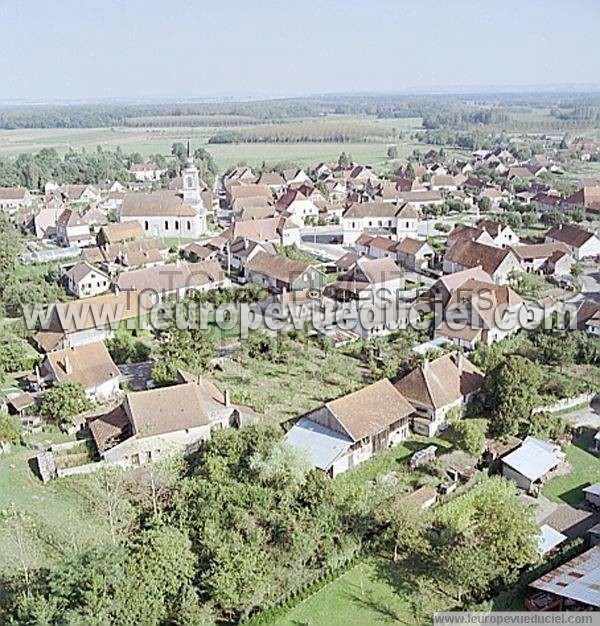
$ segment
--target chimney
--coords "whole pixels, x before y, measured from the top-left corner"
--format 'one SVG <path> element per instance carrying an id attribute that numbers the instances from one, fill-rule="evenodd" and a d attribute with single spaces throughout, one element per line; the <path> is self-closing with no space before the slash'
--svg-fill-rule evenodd
<path id="1" fill-rule="evenodd" d="M 64 361 L 64 367 L 65 373 L 70 376 L 73 372 L 72 366 L 68 355 L 66 355 Z"/>
<path id="2" fill-rule="evenodd" d="M 225 407 L 229 407 L 230 405 L 230 395 L 229 390 L 226 389 L 224 392 L 224 403 Z"/>

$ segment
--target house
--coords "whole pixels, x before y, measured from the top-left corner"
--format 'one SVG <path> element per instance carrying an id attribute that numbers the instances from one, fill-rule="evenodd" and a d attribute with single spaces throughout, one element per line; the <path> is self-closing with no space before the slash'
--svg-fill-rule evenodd
<path id="1" fill-rule="evenodd" d="M 124 271 L 135 268 L 163 265 L 168 257 L 169 253 L 168 247 L 160 239 L 141 239 L 133 241 L 127 241 L 91 247 L 82 250 L 82 258 L 89 263 L 98 264 L 109 273 L 113 274 L 119 271 Z"/>
<path id="2" fill-rule="evenodd" d="M 110 356 L 105 344 L 101 341 L 62 349 L 47 353 L 41 368 L 42 379 L 47 384 L 52 384 L 68 382 L 78 383 L 82 385 L 88 398 L 98 402 L 104 402 L 118 395 L 119 391 L 120 372 Z"/>
<path id="3" fill-rule="evenodd" d="M 551 243 L 562 242 L 567 246 L 576 260 L 582 260 L 588 258 L 594 258 L 600 255 L 600 240 L 595 234 L 570 224 L 558 223 L 551 228 L 545 235 L 545 243 Z"/>
<path id="4" fill-rule="evenodd" d="M 414 406 L 417 416 L 413 420 L 412 428 L 417 433 L 432 437 L 442 428 L 450 417 L 458 417 L 464 413 L 468 404 L 479 392 L 485 375 L 459 352 L 454 352 L 430 361 L 425 361 L 418 367 L 395 383 L 395 388 Z"/>
<path id="5" fill-rule="evenodd" d="M 266 184 L 244 183 L 240 181 L 231 184 L 228 190 L 227 197 L 228 206 L 233 209 L 236 201 L 242 200 L 246 201 L 247 206 L 252 206 L 257 203 L 260 205 L 272 202 L 273 198 L 273 194 L 270 188 Z"/>
<path id="6" fill-rule="evenodd" d="M 545 213 L 552 210 L 559 210 L 564 199 L 559 195 L 555 194 L 551 194 L 544 192 L 537 192 L 531 199 L 531 203 L 533 203 L 538 211 Z"/>
<path id="7" fill-rule="evenodd" d="M 260 185 L 266 185 L 272 190 L 278 193 L 286 186 L 286 182 L 279 172 L 273 171 L 271 172 L 263 172 L 258 178 L 256 182 Z"/>
<path id="8" fill-rule="evenodd" d="M 444 337 L 463 348 L 473 350 L 479 341 L 489 345 L 521 330 L 520 311 L 524 304 L 523 299 L 508 286 L 501 286 L 494 283 L 471 278 L 453 292 L 444 309 L 443 318 L 437 325 L 434 331 L 434 339 Z"/>
<path id="9" fill-rule="evenodd" d="M 57 220 L 55 238 L 58 244 L 65 247 L 85 247 L 93 244 L 93 237 L 91 236 L 88 223 L 73 209 L 67 208 L 60 215 Z"/>
<path id="10" fill-rule="evenodd" d="M 101 182 L 99 186 L 101 193 L 111 194 L 112 193 L 120 193 L 125 191 L 125 186 L 116 180 L 108 180 L 108 179 Z"/>
<path id="11" fill-rule="evenodd" d="M 485 230 L 476 226 L 465 224 L 457 224 L 449 234 L 447 240 L 448 248 L 452 247 L 457 241 L 473 241 L 491 246 L 495 246 L 495 243 L 491 235 Z"/>
<path id="12" fill-rule="evenodd" d="M 360 258 L 359 254 L 352 252 L 347 252 L 337 259 L 334 263 L 334 267 L 336 271 L 343 272 L 348 271 L 356 262 Z"/>
<path id="13" fill-rule="evenodd" d="M 458 186 L 455 180 L 454 176 L 446 174 L 439 173 L 431 176 L 429 184 L 431 190 L 440 190 L 453 191 L 457 190 Z"/>
<path id="14" fill-rule="evenodd" d="M 182 252 L 184 258 L 193 263 L 215 259 L 218 257 L 218 251 L 214 248 L 199 244 L 194 241 L 183 248 L 181 252 Z"/>
<path id="15" fill-rule="evenodd" d="M 174 264 L 149 267 L 121 273 L 116 280 L 116 285 L 119 290 L 126 291 L 136 291 L 147 295 L 154 304 L 166 298 L 182 298 L 196 292 L 204 292 L 228 286 L 229 282 L 219 264 L 215 260 L 191 264 L 184 262 Z"/>
<path id="16" fill-rule="evenodd" d="M 136 291 L 116 293 L 110 293 L 74 301 L 56 303 L 51 306 L 47 319 L 42 321 L 40 330 L 32 337 L 43 352 L 48 352 L 65 348 L 103 341 L 111 337 L 119 323 L 131 320 L 137 320 L 147 314 L 151 304 L 147 297 L 143 296 Z"/>
<path id="17" fill-rule="evenodd" d="M 64 185 L 57 188 L 52 192 L 64 202 L 75 203 L 97 203 L 101 198 L 99 190 L 95 187 L 91 185 L 81 184 L 74 184 L 72 185 Z"/>
<path id="18" fill-rule="evenodd" d="M 578 330 L 585 330 L 593 334 L 600 335 L 599 323 L 600 319 L 600 303 L 590 300 L 583 300 L 576 311 L 575 320 L 575 325 Z"/>
<path id="19" fill-rule="evenodd" d="M 245 276 L 249 282 L 260 284 L 277 293 L 286 290 L 291 291 L 309 289 L 320 289 L 325 283 L 325 275 L 315 267 L 307 263 L 291 259 L 278 255 L 272 255 L 260 250 L 245 264 Z"/>
<path id="20" fill-rule="evenodd" d="M 430 287 L 430 292 L 433 297 L 441 301 L 442 304 L 445 308 L 453 293 L 457 290 L 464 284 L 471 279 L 476 279 L 483 282 L 492 283 L 493 281 L 490 275 L 485 272 L 481 267 L 475 267 L 473 268 L 442 276 Z"/>
<path id="21" fill-rule="evenodd" d="M 404 267 L 410 270 L 415 271 L 426 269 L 432 265 L 435 255 L 435 251 L 427 242 L 418 240 L 410 237 L 405 237 L 402 241 L 398 243 L 395 250 L 397 261 Z"/>
<path id="22" fill-rule="evenodd" d="M 89 429 L 101 458 L 106 464 L 133 467 L 144 465 L 174 455 L 184 455 L 196 450 L 200 443 L 209 439 L 213 431 L 229 427 L 239 427 L 256 421 L 257 416 L 250 408 L 230 403 L 228 393 L 223 393 L 210 381 L 180 371 L 178 384 L 168 387 L 129 393 L 122 404 L 106 415 L 89 421 Z"/>
<path id="23" fill-rule="evenodd" d="M 108 291 L 110 284 L 110 280 L 108 276 L 95 268 L 85 261 L 80 261 L 65 273 L 68 291 L 79 298 L 83 298 L 91 296 L 95 296 Z"/>
<path id="24" fill-rule="evenodd" d="M 584 207 L 585 210 L 590 213 L 600 213 L 600 186 L 594 185 L 587 186 L 587 184 L 570 196 L 564 199 L 561 205 L 564 209 L 569 210 L 578 207 Z"/>
<path id="25" fill-rule="evenodd" d="M 286 185 L 301 184 L 306 182 L 310 182 L 310 177 L 301 169 L 293 168 L 291 169 L 284 169 L 282 172 L 282 176 L 285 181 Z"/>
<path id="26" fill-rule="evenodd" d="M 539 488 L 547 478 L 549 473 L 560 465 L 565 457 L 559 445 L 532 437 L 527 435 L 521 446 L 502 459 L 502 475 L 515 483 L 517 487 L 529 493 L 537 495 Z"/>
<path id="27" fill-rule="evenodd" d="M 153 162 L 146 163 L 148 164 L 138 163 L 132 164 L 129 170 L 132 180 L 139 182 L 149 182 L 160 181 L 161 177 L 167 172 L 167 168 L 162 168 Z"/>
<path id="28" fill-rule="evenodd" d="M 486 219 L 479 222 L 477 226 L 490 235 L 495 245 L 502 248 L 518 245 L 520 241 L 519 237 L 509 225 L 504 225 L 488 219 Z"/>
<path id="29" fill-rule="evenodd" d="M 22 208 L 31 204 L 33 200 L 33 197 L 27 189 L 22 187 L 0 187 L 0 210 L 9 214 L 14 214 Z"/>
<path id="30" fill-rule="evenodd" d="M 395 445 L 406 439 L 409 433 L 409 417 L 413 412 L 413 407 L 386 378 L 352 393 L 327 403 L 301 417 L 284 437 L 286 443 L 306 453 L 313 466 L 333 478 L 339 474 L 367 460 L 379 452 Z"/>
<path id="31" fill-rule="evenodd" d="M 391 258 L 385 257 L 378 259 L 369 259 L 360 257 L 349 270 L 326 288 L 326 293 L 335 299 L 343 301 L 358 300 L 370 302 L 385 299 L 390 302 L 394 302 L 397 298 L 399 292 L 404 289 L 405 281 L 403 272 Z"/>
<path id="32" fill-rule="evenodd" d="M 472 241 L 457 241 L 445 254 L 443 260 L 443 273 L 453 273 L 480 266 L 498 284 L 504 284 L 508 282 L 513 274 L 523 271 L 519 260 L 514 252 L 507 248 L 503 249 Z"/>
<path id="33" fill-rule="evenodd" d="M 60 216 L 64 210 L 64 206 L 61 205 L 56 208 L 43 208 L 33 216 L 33 230 L 36 237 L 40 239 L 45 238 L 56 238 L 57 223 Z"/>
<path id="34" fill-rule="evenodd" d="M 125 222 L 138 221 L 142 226 L 146 237 L 198 238 L 206 231 L 206 212 L 199 198 L 197 204 L 193 206 L 185 202 L 181 194 L 163 190 L 149 194 L 143 193 L 127 193 L 117 217 L 119 222 Z"/>
<path id="35" fill-rule="evenodd" d="M 444 199 L 439 190 L 425 191 L 416 190 L 416 191 L 399 192 L 399 202 L 409 203 L 413 205 L 414 208 L 418 209 L 426 205 L 441 205 L 444 203 Z"/>
<path id="36" fill-rule="evenodd" d="M 231 270 L 243 273 L 246 265 L 255 255 L 261 252 L 271 255 L 277 255 L 276 247 L 272 243 L 264 242 L 260 243 L 243 237 L 238 237 L 225 249 L 224 260 L 224 264 L 230 272 Z"/>
<path id="37" fill-rule="evenodd" d="M 400 204 L 384 202 L 364 202 L 360 203 L 353 203 L 343 214 L 340 220 L 343 232 L 343 244 L 354 244 L 363 232 L 389 234 L 398 240 L 407 236 L 416 236 L 419 216 L 418 211 L 412 206 L 406 203 Z"/>
<path id="38" fill-rule="evenodd" d="M 231 226 L 211 239 L 207 245 L 219 251 L 224 249 L 226 245 L 239 237 L 244 237 L 253 241 L 260 243 L 266 242 L 281 246 L 300 245 L 300 228 L 288 218 L 280 216 L 276 217 L 239 222 L 234 222 Z"/>
<path id="39" fill-rule="evenodd" d="M 600 510 L 600 483 L 596 483 L 582 489 L 585 495 L 585 500 L 598 510 Z"/>
<path id="40" fill-rule="evenodd" d="M 275 207 L 280 213 L 284 213 L 295 223 L 300 227 L 304 226 L 307 220 L 315 220 L 318 218 L 319 210 L 312 200 L 297 189 L 288 189 L 276 202 Z"/>
<path id="41" fill-rule="evenodd" d="M 536 592 L 525 600 L 525 607 L 532 611 L 581 611 L 585 612 L 596 611 L 600 608 L 600 591 L 597 586 L 600 578 L 600 546 L 596 545 L 561 565 L 546 573 L 528 585 Z M 584 613 L 591 617 L 592 613 Z"/>
<path id="42" fill-rule="evenodd" d="M 511 248 L 519 259 L 524 270 L 528 273 L 535 273 L 553 275 L 569 275 L 574 261 L 569 249 L 564 243 L 554 243 L 532 244 L 514 246 Z"/>
<path id="43" fill-rule="evenodd" d="M 101 246 L 109 244 L 121 243 L 127 241 L 132 241 L 138 239 L 143 239 L 146 235 L 139 220 L 133 220 L 109 224 L 101 228 L 97 236 L 97 244 Z"/>

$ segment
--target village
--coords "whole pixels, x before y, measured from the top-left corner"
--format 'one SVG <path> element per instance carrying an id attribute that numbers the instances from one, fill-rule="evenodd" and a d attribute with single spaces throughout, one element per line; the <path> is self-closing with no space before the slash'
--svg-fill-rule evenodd
<path id="1" fill-rule="evenodd" d="M 71 184 L 49 179 L 38 189 L 0 187 L 3 247 L 25 284 L 17 300 L 25 307 L 43 303 L 48 314 L 3 340 L 12 349 L 2 357 L 4 417 L 0 423 L 0 472 L 17 473 L 41 493 L 116 472 L 135 477 L 178 458 L 200 457 L 228 431 L 257 432 L 266 424 L 278 434 L 273 448 L 303 459 L 307 470 L 336 485 L 382 483 L 417 516 L 444 511 L 504 477 L 535 524 L 537 555 L 521 567 L 555 563 L 522 589 L 522 607 L 531 610 L 599 610 L 600 602 L 596 581 L 600 571 L 600 178 L 580 177 L 573 193 L 565 195 L 551 184 L 583 153 L 580 145 L 563 146 L 563 138 L 539 140 L 544 150 L 527 157 L 506 143 L 459 160 L 433 148 L 411 157 L 386 178 L 342 153 L 336 162 L 280 170 L 239 165 L 203 181 L 206 155 L 189 141 L 173 146 L 170 167 L 150 161 L 130 163 L 128 181 L 99 180 L 94 184 Z M 178 327 L 173 320 L 159 329 L 147 323 L 152 308 L 179 304 L 210 305 L 211 316 L 205 329 Z M 240 333 L 240 321 L 226 328 L 214 312 L 220 304 L 254 306 L 266 319 L 261 329 Z M 52 295 L 37 303 L 26 273 L 35 273 Z M 600 144 L 586 145 L 587 154 L 600 154 Z M 245 605 L 250 614 L 261 604 L 254 600 Z M 343 324 L 333 313 L 344 310 Z"/>

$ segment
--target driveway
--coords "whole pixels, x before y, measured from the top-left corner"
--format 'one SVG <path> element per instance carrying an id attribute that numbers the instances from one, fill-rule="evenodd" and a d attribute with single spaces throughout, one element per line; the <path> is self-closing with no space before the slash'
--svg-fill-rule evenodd
<path id="1" fill-rule="evenodd" d="M 591 405 L 566 413 L 562 414 L 563 419 L 576 427 L 587 426 L 596 429 L 600 429 L 600 399 L 596 399 Z"/>

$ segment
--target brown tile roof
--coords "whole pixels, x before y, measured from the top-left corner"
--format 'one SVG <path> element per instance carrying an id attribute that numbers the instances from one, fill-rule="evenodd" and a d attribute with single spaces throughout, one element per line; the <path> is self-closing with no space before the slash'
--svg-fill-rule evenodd
<path id="1" fill-rule="evenodd" d="M 194 382 L 188 382 L 183 384 L 127 394 L 125 405 L 131 418 L 133 433 L 141 437 L 168 433 L 209 425 L 209 416 L 204 404 L 202 392 L 198 384 Z"/>
<path id="2" fill-rule="evenodd" d="M 594 234 L 583 229 L 567 224 L 560 223 L 555 225 L 546 233 L 546 237 L 565 243 L 566 245 L 573 246 L 578 248 L 585 244 Z"/>
<path id="3" fill-rule="evenodd" d="M 249 272 L 255 272 L 290 284 L 312 266 L 307 263 L 291 259 L 278 255 L 272 255 L 260 250 L 247 264 L 245 269 Z"/>
<path id="4" fill-rule="evenodd" d="M 413 238 L 406 237 L 398 244 L 395 251 L 409 255 L 414 255 L 418 253 L 423 247 L 429 245 L 424 241 L 417 240 Z"/>
<path id="5" fill-rule="evenodd" d="M 196 210 L 192 207 L 183 203 L 182 197 L 173 192 L 164 190 L 149 194 L 141 193 L 129 193 L 124 196 L 121 212 L 122 217 L 168 216 L 183 217 L 193 217 L 197 215 Z"/>
<path id="6" fill-rule="evenodd" d="M 344 212 L 343 217 L 394 217 L 398 215 L 401 209 L 396 203 L 370 202 L 357 203 L 355 202 Z"/>
<path id="7" fill-rule="evenodd" d="M 527 244 L 510 247 L 520 259 L 533 258 L 549 258 L 558 252 L 570 254 L 568 247 L 563 242 L 557 242 L 553 243 Z"/>
<path id="8" fill-rule="evenodd" d="M 199 287 L 212 284 L 222 283 L 225 279 L 223 270 L 216 261 L 211 260 L 192 264 L 184 263 L 156 266 L 121 273 L 117 280 L 117 284 L 121 290 L 136 290 L 140 292 L 145 292 L 163 294 L 172 292 L 178 289 Z"/>
<path id="9" fill-rule="evenodd" d="M 80 261 L 68 270 L 65 275 L 76 283 L 78 283 L 86 277 L 89 273 L 93 272 L 102 276 L 107 279 L 109 279 L 107 275 L 93 267 L 88 263 L 84 261 Z"/>
<path id="10" fill-rule="evenodd" d="M 347 395 L 325 404 L 326 408 L 335 416 L 351 438 L 355 441 L 376 433 L 392 424 L 408 417 L 414 410 L 410 404 L 386 378 Z"/>
<path id="11" fill-rule="evenodd" d="M 119 243 L 128 240 L 141 239 L 145 237 L 145 234 L 140 222 L 137 220 L 132 220 L 130 221 L 115 223 L 104 226 L 101 231 L 107 243 Z"/>
<path id="12" fill-rule="evenodd" d="M 107 414 L 88 420 L 88 425 L 93 439 L 99 452 L 102 453 L 111 446 L 112 441 L 120 439 L 128 433 L 130 425 L 127 415 L 122 405 L 118 405 Z"/>
<path id="13" fill-rule="evenodd" d="M 408 401 L 434 410 L 447 406 L 462 397 L 476 392 L 480 389 L 484 378 L 484 374 L 460 353 L 451 353 L 429 362 L 426 362 L 395 383 L 395 387 Z"/>
<path id="14" fill-rule="evenodd" d="M 403 273 L 393 260 L 388 257 L 377 259 L 368 259 L 361 257 L 351 269 L 349 272 L 339 279 L 342 281 L 368 285 L 375 285 L 384 283 L 388 281 L 395 280 L 402 277 Z"/>
<path id="15" fill-rule="evenodd" d="M 347 270 L 361 257 L 357 254 L 352 252 L 347 252 L 342 256 L 335 261 L 334 265 L 340 270 Z"/>
<path id="16" fill-rule="evenodd" d="M 504 260 L 509 256 L 515 254 L 509 249 L 504 249 L 498 248 L 473 241 L 457 241 L 446 253 L 444 259 L 445 260 L 467 268 L 473 268 L 480 265 L 484 271 L 491 275 L 495 272 Z"/>
<path id="17" fill-rule="evenodd" d="M 475 267 L 443 276 L 434 284 L 441 283 L 450 292 L 458 288 L 470 279 L 473 278 L 486 282 L 493 282 L 492 277 L 482 269 L 479 267 Z"/>
<path id="18" fill-rule="evenodd" d="M 258 184 L 261 184 L 277 186 L 282 186 L 285 184 L 285 180 L 283 178 L 278 172 L 273 171 L 271 172 L 263 172 L 259 177 L 257 181 Z"/>
<path id="19" fill-rule="evenodd" d="M 23 200 L 27 193 L 27 189 L 20 187 L 0 187 L 0 200 Z"/>
<path id="20" fill-rule="evenodd" d="M 233 185 L 230 190 L 230 195 L 233 201 L 234 199 L 258 197 L 262 196 L 266 198 L 271 199 L 273 195 L 269 187 L 265 184 L 240 184 L 238 185 Z"/>
<path id="21" fill-rule="evenodd" d="M 47 361 L 46 367 L 52 371 L 58 382 L 80 382 L 86 390 L 97 387 L 104 383 L 119 377 L 119 372 L 103 342 L 97 342 L 51 352 L 46 355 Z"/>
<path id="22" fill-rule="evenodd" d="M 71 209 L 67 208 L 62 212 L 57 220 L 57 225 L 65 227 L 70 227 L 87 225 L 87 222 L 75 211 Z"/>

